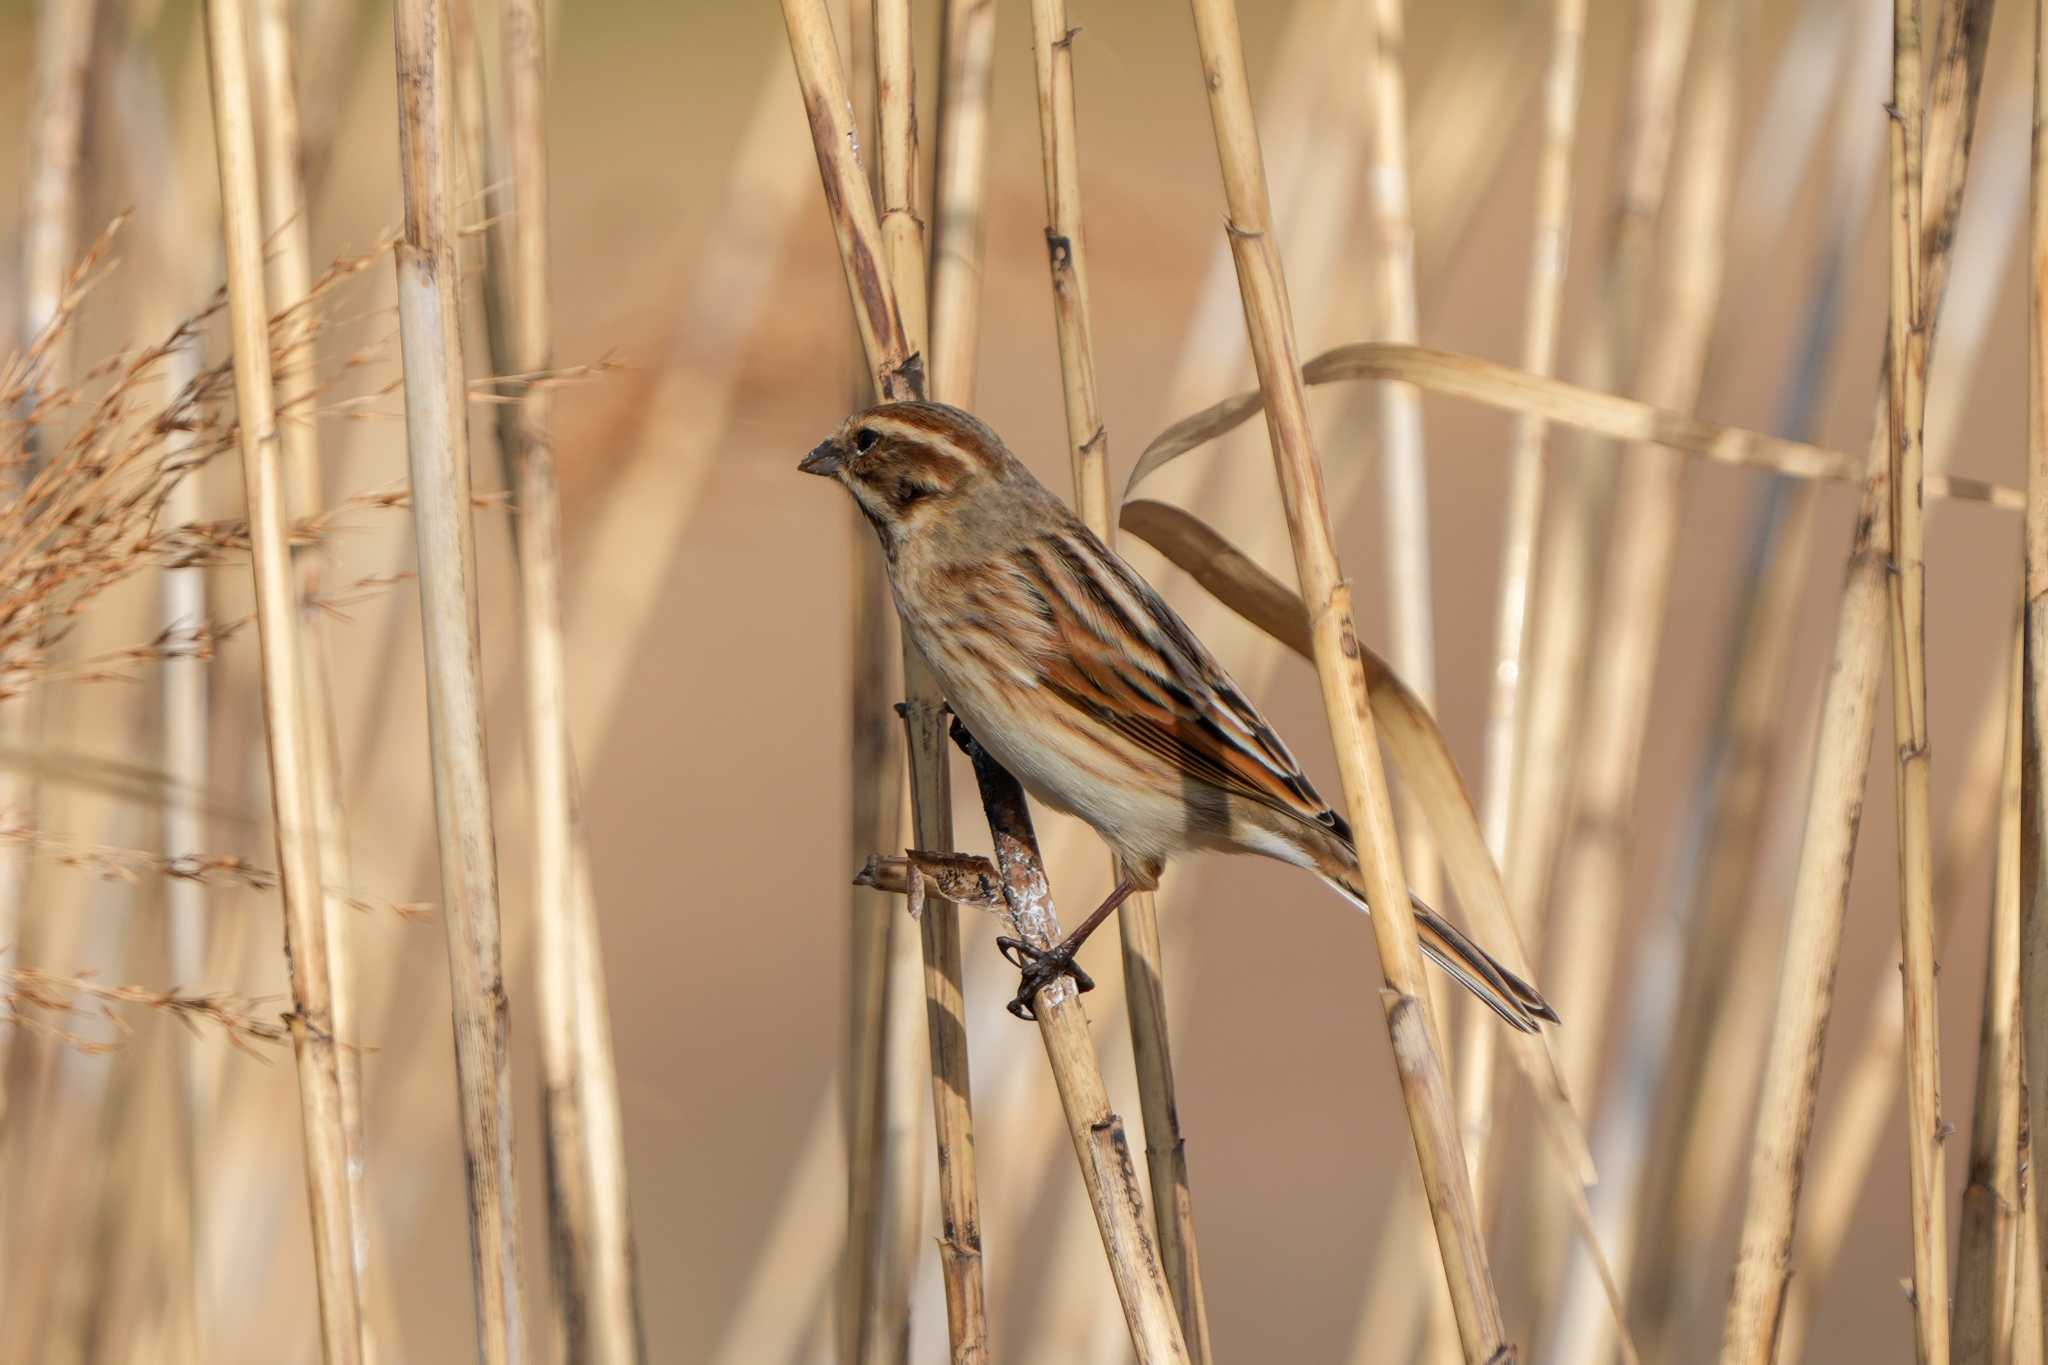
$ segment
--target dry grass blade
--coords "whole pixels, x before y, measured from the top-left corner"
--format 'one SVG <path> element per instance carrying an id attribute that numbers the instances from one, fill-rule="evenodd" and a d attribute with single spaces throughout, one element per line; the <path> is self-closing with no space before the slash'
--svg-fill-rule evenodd
<path id="1" fill-rule="evenodd" d="M 1462 903 L 1490 939 L 1507 948 L 1501 959 L 1518 974 L 1528 965 L 1519 924 L 1509 912 L 1505 891 L 1449 748 L 1428 707 L 1376 653 L 1360 645 L 1372 715 L 1397 770 L 1444 849 L 1445 862 Z M 1300 597 L 1200 521 L 1179 508 L 1147 499 L 1125 503 L 1121 518 L 1123 528 L 1155 548 L 1229 608 L 1305 659 L 1314 660 L 1308 617 Z M 1581 1134 L 1570 1095 L 1546 1035 L 1515 1034 L 1511 1045 L 1538 1101 L 1542 1125 L 1566 1186 L 1562 1193 L 1585 1239 L 1592 1266 L 1620 1332 L 1620 1348 L 1628 1361 L 1637 1355 L 1624 1323 L 1619 1285 L 1592 1231 L 1592 1217 L 1583 1189 L 1594 1180 L 1593 1162 Z"/>
<path id="2" fill-rule="evenodd" d="M 1907 1126 L 1912 1222 L 1914 1307 L 1919 1358 L 1928 1365 L 1946 1365 L 1949 1356 L 1948 1237 L 1939 1082 L 1938 1000 L 1936 991 L 1926 679 L 1923 448 L 1927 339 L 1921 275 L 1921 162 L 1924 110 L 1919 0 L 1895 0 L 1893 90 L 1890 110 L 1890 322 L 1887 351 L 1888 396 L 1889 508 L 1894 569 L 1886 575 L 1890 608 L 1899 836 L 1899 882 L 1906 1034 Z"/>
<path id="3" fill-rule="evenodd" d="M 1308 605 L 1316 659 L 1368 900 L 1379 908 L 1372 921 L 1386 993 L 1387 1020 L 1461 1341 L 1469 1361 L 1487 1361 L 1505 1348 L 1505 1331 L 1474 1209 L 1469 1177 L 1423 996 L 1419 951 L 1384 774 L 1380 766 L 1347 585 L 1340 574 L 1295 346 L 1291 313 L 1271 228 L 1266 178 L 1252 109 L 1234 0 L 1193 0 L 1192 7 L 1227 203 L 1229 235 L 1261 390 L 1267 397 L 1269 435 L 1304 598 Z"/>
<path id="4" fill-rule="evenodd" d="M 1065 0 L 1032 0 L 1032 24 L 1047 215 L 1046 235 L 1076 510 L 1105 544 L 1114 544 L 1108 472 L 1108 438 L 1097 385 L 1081 195 L 1073 65 L 1074 38 Z M 1163 957 L 1155 896 L 1141 891 L 1126 900 L 1118 915 L 1129 1021 L 1145 1132 L 1147 1167 L 1160 1252 L 1191 1359 L 1205 1365 L 1213 1355 L 1193 1217 L 1188 1168 L 1172 1066 Z"/>
<path id="5" fill-rule="evenodd" d="M 303 683 L 294 577 L 285 533 L 286 499 L 272 378 L 248 55 L 240 8 L 233 0 L 209 0 L 205 7 L 210 78 L 229 279 L 228 300 L 262 664 L 264 706 L 293 1012 L 289 1023 L 298 1064 L 323 1347 L 328 1365 L 362 1360 L 364 1345 L 348 1174 L 349 1154 L 333 1014 L 316 813 L 310 770 L 311 732 Z"/>
<path id="6" fill-rule="evenodd" d="M 1790 1265 L 1792 1236 L 1835 974 L 1882 672 L 1887 567 L 1892 555 L 1886 442 L 1880 421 L 1841 600 L 1775 1014 L 1760 1101 L 1734 1289 L 1726 1312 L 1721 1358 L 1725 1365 L 1763 1365 L 1773 1356 Z M 1966 171 L 1987 36 L 1988 3 L 1963 0 L 1945 14 L 1927 125 L 1924 205 L 1915 305 L 1931 328 L 1948 265 L 1947 248 Z"/>
<path id="7" fill-rule="evenodd" d="M 1802 479 L 1847 480 L 1858 477 L 1856 463 L 1846 453 L 1728 425 L 1522 371 L 1477 357 L 1423 347 L 1367 342 L 1336 347 L 1308 360 L 1301 369 L 1305 384 L 1314 385 L 1357 380 L 1401 380 L 1431 391 L 1568 426 L 1605 438 L 1662 447 L 1727 465 L 1765 469 Z M 1167 428 L 1146 448 L 1125 487 L 1126 498 L 1156 469 L 1258 415 L 1264 408 L 1261 394 L 1249 392 L 1229 397 Z M 2025 500 L 2018 490 L 1976 479 L 1937 476 L 1927 479 L 1927 495 L 2018 510 Z"/>
<path id="8" fill-rule="evenodd" d="M 396 251 L 408 442 L 425 648 L 435 807 L 455 1026 L 456 1059 L 471 1235 L 479 1357 L 491 1365 L 525 1360 L 524 1297 L 513 1153 L 514 1122 L 502 964 L 496 857 L 483 729 L 469 456 L 454 228 L 449 203 L 455 148 L 447 37 L 432 0 L 397 0 L 393 13 L 398 68 L 400 163 L 404 194 L 404 236 Z"/>
<path id="9" fill-rule="evenodd" d="M 551 1254 L 557 1297 L 554 1329 L 563 1359 L 616 1363 L 645 1358 L 605 978 L 578 817 L 562 606 L 561 516 L 551 389 L 545 384 L 512 381 L 498 411 L 499 444 L 515 499 L 526 736 L 534 834 L 532 853 Z M 491 219 L 486 301 L 494 373 L 515 376 L 546 374 L 553 366 L 549 244 L 545 15 L 537 0 L 507 0 L 501 15 L 505 99 L 502 123 L 477 110 L 487 130 L 488 181 L 506 188 L 510 210 Z M 481 62 L 475 77 L 481 104 Z"/>

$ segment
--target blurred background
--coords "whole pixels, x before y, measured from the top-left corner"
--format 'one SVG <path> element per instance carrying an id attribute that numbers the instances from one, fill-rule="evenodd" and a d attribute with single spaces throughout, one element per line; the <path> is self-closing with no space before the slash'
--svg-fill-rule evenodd
<path id="1" fill-rule="evenodd" d="M 558 391 L 573 719 L 618 1060 L 648 1354 L 655 1361 L 830 1359 L 831 1278 L 842 1222 L 851 581 L 855 556 L 875 552 L 844 498 L 793 470 L 856 400 L 846 298 L 776 6 L 562 5 L 549 36 L 558 363 L 596 368 Z M 1420 1358 L 1413 1337 L 1361 1328 L 1384 1234 L 1415 1166 L 1384 1039 L 1370 926 L 1309 879 L 1276 863 L 1198 858 L 1172 870 L 1162 894 L 1181 1114 L 1219 1359 L 1340 1361 Z M 122 1360 L 162 1308 L 166 1237 L 124 1202 L 170 1171 L 154 1135 L 171 1100 L 175 1058 L 206 1049 L 221 1072 L 223 1106 L 197 1133 L 201 1306 L 209 1360 L 311 1360 L 317 1355 L 296 1090 L 289 1050 L 257 1045 L 253 1056 L 142 1010 L 108 1053 L 18 1029 L 9 1059 L 1 1329 L 5 1360 Z M 438 900 L 416 596 L 409 582 L 365 592 L 329 634 L 357 895 L 374 904 L 354 918 L 374 1246 L 394 1333 L 383 1360 L 453 1360 L 472 1350 L 446 969 L 439 926 L 387 906 Z M 1882 176 L 1841 216 L 1828 169 L 1858 141 L 1881 157 L 1888 6 L 1702 0 L 1732 10 L 1737 116 L 1724 268 L 1696 410 L 1719 421 L 1773 430 L 1832 223 L 1854 226 L 1811 440 L 1860 453 L 1886 324 Z M 1174 419 L 1250 384 L 1193 32 L 1184 5 L 1072 0 L 1093 310 L 1113 480 Z M 1548 7 L 1479 0 L 1409 6 L 1407 77 L 1421 341 L 1513 364 L 1521 349 Z M 180 0 L 99 4 L 80 216 L 81 244 L 119 211 L 134 213 L 69 342 L 74 365 L 161 333 L 219 286 L 218 211 L 197 8 Z M 965 917 L 969 1024 L 994 1355 L 1002 1360 L 1123 1360 L 1123 1333 L 1030 1026 L 1002 1009 L 1013 985 L 985 916 Z M 1364 62 L 1355 26 L 1319 0 L 1240 5 L 1303 353 L 1376 334 L 1365 170 Z M 160 669 L 205 669 L 213 730 L 205 848 L 273 867 L 253 631 L 127 682 L 52 683 L 41 738 L 10 758 L 40 775 L 40 826 L 77 843 L 150 849 Z M 1763 474 L 1698 463 L 1686 473 L 1669 608 L 1636 795 L 1611 1022 L 1634 979 L 1633 946 L 1673 895 Z M 1949 315 L 1973 308 L 1980 345 L 1936 358 L 1929 426 L 1954 473 L 2017 483 L 2025 442 L 2026 17 L 2008 5 L 1995 20 Z M 1053 488 L 1067 488 L 1026 5 L 999 6 L 978 410 Z M 1426 398 L 1438 709 L 1468 785 L 1480 773 L 1512 418 L 1470 404 Z M 157 879 L 106 880 L 44 852 L 13 960 L 67 974 L 278 997 L 284 988 L 276 893 L 215 885 L 208 980 L 172 982 Z M 513 563 L 501 508 L 477 511 L 481 610 L 517 1082 L 527 1281 L 537 1310 L 546 1301 Z M 1937 830 L 1988 702 L 1999 706 L 2017 591 L 2019 518 L 1981 505 L 1934 506 L 1927 607 Z M 329 26 L 300 69 L 309 110 L 327 99 L 331 158 L 311 184 L 316 262 L 369 250 L 400 218 L 389 14 L 379 4 Z M 392 268 L 381 257 L 328 300 L 322 372 L 341 373 L 324 427 L 329 503 L 403 479 Z M 1863 1184 L 1840 1260 L 1815 1295 L 1806 1358 L 1913 1359 L 1902 1121 L 1896 1113 Z M 1854 493 L 1822 493 L 1814 559 L 1799 598 L 1783 706 L 1787 758 L 1770 789 L 1748 933 L 1780 936 Z M 1560 366 L 1569 375 L 1594 318 L 1638 15 L 1621 0 L 1594 0 L 1586 50 Z M 1873 765 L 1819 1115 L 1835 1114 L 1840 1062 L 1869 1028 L 1877 992 L 1896 992 L 1895 824 L 1885 740 Z M 1237 622 L 1144 545 L 1126 551 L 1219 652 L 1328 792 L 1338 791 L 1313 670 Z M 1363 632 L 1387 639 L 1370 385 L 1318 391 L 1314 401 Z M 1257 423 L 1148 482 L 1292 581 L 1263 432 Z M 1950 1121 L 1966 1124 L 1975 1065 L 1990 858 L 1961 879 L 1941 977 Z M 1740 1199 L 1683 1259 L 1697 1285 L 1672 1339 L 1688 1361 L 1715 1348 Z M 340 586 L 412 567 L 403 510 L 341 512 L 331 580 Z M 26 128 L 34 89 L 35 7 L 0 2 L 0 127 Z M 1094 836 L 1049 813 L 1039 823 L 1070 920 L 1108 890 Z M 1535 1360 L 1546 1320 L 1522 1287 L 1531 1261 L 1512 1190 L 1492 1236 L 1511 1328 Z M 147 640 L 152 586 L 134 582 L 82 620 L 73 647 Z M 1136 1134 L 1137 1105 L 1121 1008 L 1093 1008 L 1113 1099 Z M 1691 267 L 1665 244 L 1638 305 L 1652 332 L 1681 300 Z M 945 1358 L 935 1261 L 920 1269 L 911 1359 Z M 921 111 L 931 127 L 936 4 L 918 6 Z M 246 570 L 209 574 L 209 615 L 247 610 Z M 201 475 L 210 517 L 241 502 L 232 459 Z M 472 409 L 479 487 L 501 487 L 486 406 Z M 963 768 L 954 824 L 969 849 L 987 847 Z M 19 249 L 0 256 L 0 310 L 20 316 Z M 23 136 L 0 139 L 0 184 L 23 185 Z M 1699 154 L 1682 94 L 1673 179 Z M 1504 1099 L 1497 1135 L 1521 1144 L 1524 1106 Z M 1106 938 L 1083 959 L 1099 979 L 1117 975 Z M 487 370 L 479 312 L 468 347 L 472 375 Z M 1766 1012 L 1771 978 L 1736 983 Z M 1964 1179 L 1960 1141 L 1949 1144 L 1952 1196 Z"/>

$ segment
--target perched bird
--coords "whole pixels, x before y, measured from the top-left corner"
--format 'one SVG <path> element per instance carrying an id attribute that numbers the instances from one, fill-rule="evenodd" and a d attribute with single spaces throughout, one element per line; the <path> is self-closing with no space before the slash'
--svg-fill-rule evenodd
<path id="1" fill-rule="evenodd" d="M 948 702 L 973 737 L 1043 803 L 1090 823 L 1119 856 L 1125 873 L 1105 903 L 1057 948 L 1042 954 L 1008 939 L 1003 946 L 1026 970 L 1014 1011 L 1023 1013 L 1034 990 L 1072 967 L 1073 950 L 1131 893 L 1154 888 L 1169 858 L 1202 849 L 1266 855 L 1313 871 L 1361 909 L 1367 908 L 1351 831 L 1315 790 L 1285 745 L 1174 610 L 1026 469 L 987 425 L 963 410 L 929 402 L 895 402 L 857 413 L 801 460 L 800 471 L 837 479 L 879 534 L 902 627 L 938 675 Z M 1511 1025 L 1526 1032 L 1557 1017 L 1542 996 L 1418 900 L 1415 914 L 1423 951 Z"/>

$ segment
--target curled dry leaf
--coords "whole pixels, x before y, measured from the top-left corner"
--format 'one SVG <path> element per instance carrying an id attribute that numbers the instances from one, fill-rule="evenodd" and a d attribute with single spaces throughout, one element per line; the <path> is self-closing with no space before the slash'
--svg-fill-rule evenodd
<path id="1" fill-rule="evenodd" d="M 1428 707 L 1377 654 L 1359 646 L 1374 721 L 1403 780 L 1426 813 L 1441 846 L 1446 868 L 1462 905 L 1486 938 L 1502 947 L 1507 968 L 1533 980 L 1517 920 L 1510 912 L 1501 876 L 1486 845 L 1475 810 L 1448 747 Z M 1193 515 L 1160 501 L 1138 500 L 1125 504 L 1119 517 L 1122 529 L 1151 545 L 1228 607 L 1304 658 L 1310 657 L 1309 619 L 1299 596 Z M 1517 1035 L 1510 1041 L 1539 1098 L 1547 1126 L 1582 1185 L 1593 1182 L 1593 1163 L 1569 1093 L 1545 1034 Z"/>
<path id="2" fill-rule="evenodd" d="M 1623 442 L 1647 442 L 1719 463 L 1770 470 L 1793 477 L 1847 481 L 1862 478 L 1863 461 L 1837 451 L 1717 423 L 1467 355 L 1400 343 L 1370 342 L 1344 345 L 1322 353 L 1302 366 L 1305 383 L 1316 385 L 1359 380 L 1396 380 L 1438 393 L 1544 419 Z M 1165 464 L 1237 427 L 1264 410 L 1260 392 L 1236 394 L 1171 425 L 1146 448 L 1126 485 L 1125 496 Z M 2025 505 L 2019 490 L 1975 479 L 1928 478 L 1927 497 L 1987 503 L 2016 511 Z"/>

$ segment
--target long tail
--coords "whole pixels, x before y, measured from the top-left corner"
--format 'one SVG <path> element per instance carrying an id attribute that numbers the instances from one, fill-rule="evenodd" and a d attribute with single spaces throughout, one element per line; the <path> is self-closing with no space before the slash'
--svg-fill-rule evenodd
<path id="1" fill-rule="evenodd" d="M 1513 973 L 1411 892 L 1410 896 L 1422 952 L 1516 1030 L 1535 1033 L 1541 1021 L 1561 1023 L 1559 1016 L 1536 989 Z M 1370 913 L 1362 888 L 1351 879 L 1323 873 L 1324 879 L 1347 900 Z"/>

